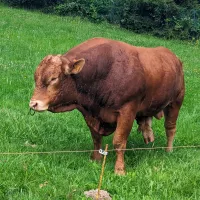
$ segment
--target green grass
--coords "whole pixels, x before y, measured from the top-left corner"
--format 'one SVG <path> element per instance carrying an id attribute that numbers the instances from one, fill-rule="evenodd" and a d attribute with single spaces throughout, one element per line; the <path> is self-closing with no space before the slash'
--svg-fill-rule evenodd
<path id="1" fill-rule="evenodd" d="M 78 18 L 51 16 L 39 13 L 9 8 L 0 5 L 0 135 L 0 152 L 52 151 L 61 150 L 81 150 L 93 148 L 92 140 L 88 129 L 80 113 L 76 111 L 61 114 L 43 113 L 37 113 L 33 116 L 28 115 L 28 106 L 34 85 L 33 74 L 38 63 L 48 54 L 62 54 L 72 47 L 92 37 L 105 37 L 124 41 L 137 46 L 145 46 L 149 47 L 160 46 L 168 47 L 180 57 L 184 64 L 186 91 L 185 100 L 178 120 L 177 133 L 174 144 L 175 146 L 184 145 L 196 145 L 200 144 L 200 56 L 200 49 L 198 44 L 194 45 L 186 42 L 165 40 L 146 35 L 140 35 L 106 24 L 94 24 Z M 200 149 L 178 149 L 171 153 L 167 153 L 163 150 L 126 152 L 125 158 L 126 162 L 127 175 L 122 177 L 114 175 L 115 152 L 108 154 L 102 189 L 107 190 L 112 196 L 114 200 L 173 200 L 200 199 Z M 0 200 L 7 200 L 72 200 L 86 199 L 83 191 L 97 188 L 101 165 L 89 161 L 89 153 L 71 153 L 67 154 L 45 155 L 0 155 Z M 159 121 L 154 120 L 153 127 L 156 138 L 153 146 L 165 146 L 166 140 L 163 125 L 163 120 Z M 134 126 L 127 145 L 128 148 L 139 147 L 150 147 L 152 144 L 146 146 L 143 142 L 142 136 L 136 133 L 136 126 Z M 112 150 L 112 135 L 104 139 L 104 146 L 107 142 Z M 35 147 L 27 144 L 37 145 Z"/>

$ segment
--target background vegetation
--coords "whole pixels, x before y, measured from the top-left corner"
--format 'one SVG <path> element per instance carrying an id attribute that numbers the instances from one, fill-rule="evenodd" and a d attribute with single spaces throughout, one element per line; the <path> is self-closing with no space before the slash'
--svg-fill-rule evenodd
<path id="1" fill-rule="evenodd" d="M 40 9 L 45 12 L 66 16 L 79 16 L 88 18 L 94 22 L 107 21 L 111 23 L 120 25 L 120 26 L 138 33 L 150 33 L 157 36 L 161 36 L 167 38 L 176 38 L 190 40 L 198 40 L 200 36 L 200 1 L 198 0 L 125 0 L 55 0 L 0 0 L 12 6 L 16 6 Z"/>
<path id="2" fill-rule="evenodd" d="M 36 67 L 43 57 L 49 54 L 57 54 L 64 53 L 72 47 L 92 37 L 105 37 L 124 41 L 133 45 L 150 47 L 161 46 L 168 47 L 180 57 L 184 64 L 186 87 L 186 97 L 178 121 L 177 133 L 174 145 L 200 145 L 199 131 L 200 123 L 200 91 L 199 87 L 200 81 L 200 49 L 198 43 L 193 44 L 177 40 L 167 40 L 155 38 L 148 35 L 139 35 L 106 23 L 94 24 L 76 17 L 62 17 L 10 8 L 0 5 L 0 97 L 0 152 L 52 151 L 61 150 L 81 150 L 93 148 L 92 140 L 88 129 L 80 113 L 76 111 L 59 114 L 55 114 L 47 112 L 37 113 L 33 116 L 28 115 L 28 106 L 34 87 L 33 75 Z M 163 150 L 126 152 L 125 158 L 127 171 L 127 175 L 123 177 L 114 176 L 115 152 L 110 152 L 107 158 L 106 166 L 102 189 L 107 190 L 112 196 L 114 200 L 180 200 L 199 200 L 200 194 L 200 149 L 178 149 L 169 154 Z M 86 199 L 83 192 L 97 187 L 101 165 L 89 161 L 90 153 L 79 153 L 47 155 L 4 155 L 0 154 L 0 200 L 80 200 Z M 153 127 L 156 139 L 154 143 L 146 146 L 141 135 L 136 133 L 137 127 L 135 123 L 129 138 L 127 148 L 140 147 L 165 146 L 166 142 L 163 121 L 154 120 Z M 109 149 L 113 149 L 111 136 L 104 138 L 104 144 L 109 143 Z"/>

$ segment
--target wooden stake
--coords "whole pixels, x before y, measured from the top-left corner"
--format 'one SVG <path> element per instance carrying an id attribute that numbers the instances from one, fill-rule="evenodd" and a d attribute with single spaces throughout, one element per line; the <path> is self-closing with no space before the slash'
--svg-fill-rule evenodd
<path id="1" fill-rule="evenodd" d="M 102 166 L 102 168 L 101 172 L 98 186 L 98 190 L 96 198 L 96 200 L 98 200 L 100 196 L 100 191 L 102 183 L 102 182 L 104 171 L 106 159 L 108 147 L 108 144 L 106 144 L 105 150 L 103 155 L 104 155 Z"/>

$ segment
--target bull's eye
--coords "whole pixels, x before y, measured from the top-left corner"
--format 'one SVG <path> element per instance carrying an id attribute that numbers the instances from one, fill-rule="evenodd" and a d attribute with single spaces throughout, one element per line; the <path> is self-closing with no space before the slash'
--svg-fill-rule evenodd
<path id="1" fill-rule="evenodd" d="M 53 77 L 52 79 L 51 77 L 50 84 L 53 84 L 57 82 L 58 78 L 57 77 Z"/>

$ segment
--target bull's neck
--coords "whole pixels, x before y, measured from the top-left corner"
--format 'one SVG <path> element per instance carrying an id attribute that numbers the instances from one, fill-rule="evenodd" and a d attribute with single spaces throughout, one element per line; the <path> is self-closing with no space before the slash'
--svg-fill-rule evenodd
<path id="1" fill-rule="evenodd" d="M 82 109 L 83 109 L 88 113 L 93 114 L 91 115 L 95 115 L 98 114 L 100 110 L 100 106 L 99 105 L 95 103 L 94 99 L 90 98 L 87 94 L 81 93 L 79 91 L 77 98 L 78 96 L 77 101 L 78 108 L 77 106 L 77 108 L 82 112 Z M 82 108 L 81 110 L 80 108 L 81 108 Z"/>

